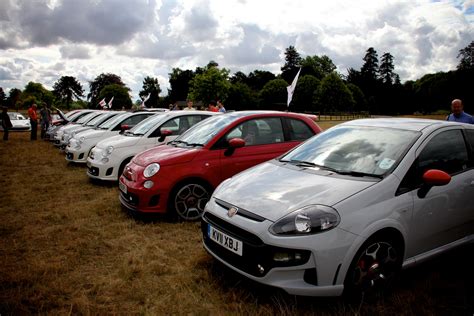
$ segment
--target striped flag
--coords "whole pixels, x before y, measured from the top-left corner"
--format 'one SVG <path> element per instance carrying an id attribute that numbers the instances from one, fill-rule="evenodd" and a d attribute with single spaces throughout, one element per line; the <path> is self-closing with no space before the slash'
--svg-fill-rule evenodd
<path id="1" fill-rule="evenodd" d="M 103 99 L 99 102 L 100 107 L 103 108 L 106 106 L 105 98 Z"/>
<path id="2" fill-rule="evenodd" d="M 287 102 L 287 106 L 288 108 L 290 104 L 292 100 L 292 99 L 296 86 L 301 69 L 301 66 L 293 81 L 291 85 L 289 86 L 287 86 L 288 97 Z"/>

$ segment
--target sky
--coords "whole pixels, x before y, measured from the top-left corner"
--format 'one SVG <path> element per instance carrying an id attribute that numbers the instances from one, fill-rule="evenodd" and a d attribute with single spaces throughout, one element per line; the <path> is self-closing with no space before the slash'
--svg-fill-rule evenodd
<path id="1" fill-rule="evenodd" d="M 163 96 L 167 94 L 169 74 L 174 67 L 193 70 L 213 60 L 233 73 L 241 71 L 247 74 L 254 70 L 267 70 L 279 75 L 284 59 L 284 49 L 293 44 L 302 56 L 326 55 L 330 57 L 341 74 L 346 75 L 349 67 L 360 69 L 366 50 L 373 46 L 380 57 L 387 51 L 394 56 L 395 72 L 399 74 L 402 81 L 418 79 L 425 74 L 455 69 L 458 63 L 457 54 L 474 39 L 474 0 L 461 1 L 457 0 L 430 1 L 426 0 L 389 1 L 360 0 L 354 1 L 340 0 L 88 0 L 0 0 L 0 85 L 7 93 L 12 88 L 23 88 L 29 81 L 40 82 L 49 90 L 61 76 L 75 76 L 87 92 L 89 82 L 102 73 L 118 74 L 131 90 L 132 101 L 137 99 L 145 76 L 158 77 Z"/>

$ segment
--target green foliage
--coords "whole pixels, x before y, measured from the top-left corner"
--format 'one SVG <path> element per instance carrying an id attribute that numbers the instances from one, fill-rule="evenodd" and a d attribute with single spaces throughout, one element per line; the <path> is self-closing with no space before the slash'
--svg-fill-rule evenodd
<path id="1" fill-rule="evenodd" d="M 472 42 L 467 46 L 459 51 L 457 58 L 461 58 L 461 59 L 458 65 L 458 70 L 470 70 L 474 69 L 474 41 L 470 41 Z"/>
<path id="2" fill-rule="evenodd" d="M 71 103 L 70 108 L 72 110 L 80 109 L 84 109 L 88 108 L 88 103 L 86 101 L 80 100 L 76 100 Z"/>
<path id="3" fill-rule="evenodd" d="M 144 100 L 149 94 L 150 98 L 145 102 L 146 107 L 157 107 L 158 105 L 159 97 L 159 93 L 161 93 L 161 89 L 157 78 L 153 78 L 149 76 L 148 76 L 144 78 L 142 90 L 139 92 L 139 96 Z"/>
<path id="4" fill-rule="evenodd" d="M 289 108 L 293 111 L 301 112 L 306 111 L 314 111 L 314 104 L 313 99 L 314 93 L 320 85 L 320 80 L 314 76 L 310 75 L 305 75 L 300 77 L 297 83 L 293 97 L 292 101 Z"/>
<path id="5" fill-rule="evenodd" d="M 112 109 L 119 110 L 123 107 L 126 109 L 130 109 L 132 106 L 132 102 L 129 94 L 129 90 L 125 87 L 119 84 L 111 84 L 102 88 L 102 89 L 98 97 L 99 100 L 105 99 L 107 103 L 113 96 L 114 98 L 112 104 Z"/>
<path id="6" fill-rule="evenodd" d="M 263 109 L 286 110 L 287 94 L 287 90 L 286 88 L 288 84 L 284 79 L 275 79 L 270 81 L 264 86 L 260 92 L 260 103 L 259 107 Z"/>
<path id="7" fill-rule="evenodd" d="M 70 76 L 63 76 L 53 85 L 53 93 L 61 103 L 66 104 L 66 109 L 69 109 L 73 98 L 77 100 L 84 96 L 84 91 L 81 84 L 74 77 Z"/>
<path id="8" fill-rule="evenodd" d="M 205 104 L 207 104 L 212 100 L 225 100 L 228 94 L 230 86 L 230 82 L 228 80 L 229 70 L 225 69 L 226 68 L 220 69 L 215 66 L 213 66 L 206 69 L 203 73 L 197 74 L 195 76 L 190 83 L 190 89 L 188 97 L 189 98 L 195 101 L 201 101 Z"/>
<path id="9" fill-rule="evenodd" d="M 364 94 L 360 88 L 358 86 L 351 83 L 346 84 L 346 85 L 353 97 L 355 103 L 354 104 L 354 111 L 368 111 L 368 106 L 367 101 Z"/>
<path id="10" fill-rule="evenodd" d="M 6 95 L 2 87 L 0 87 L 0 104 L 2 107 L 5 103 L 6 99 Z"/>
<path id="11" fill-rule="evenodd" d="M 383 83 L 387 85 L 391 85 L 395 80 L 394 66 L 393 63 L 393 56 L 389 53 L 384 53 L 381 59 L 381 63 L 379 69 L 379 75 L 382 82 Z"/>
<path id="12" fill-rule="evenodd" d="M 366 54 L 363 59 L 364 63 L 361 69 L 362 76 L 363 75 L 366 79 L 367 80 L 371 80 L 376 81 L 378 72 L 378 57 L 377 53 L 373 47 L 370 47 L 366 52 Z"/>
<path id="13" fill-rule="evenodd" d="M 230 85 L 230 87 L 227 99 L 225 101 L 225 105 L 227 110 L 240 110 L 255 109 L 258 104 L 258 99 L 256 93 L 246 84 L 241 82 L 237 82 Z"/>
<path id="14" fill-rule="evenodd" d="M 42 83 L 29 82 L 25 87 L 20 96 L 18 102 L 18 106 L 24 108 L 29 108 L 34 102 L 40 107 L 44 103 L 50 105 L 54 104 L 55 100 L 54 94 L 50 91 L 43 87 Z"/>
<path id="15" fill-rule="evenodd" d="M 20 98 L 21 94 L 21 90 L 16 88 L 12 88 L 9 92 L 9 95 L 6 100 L 7 106 L 14 108 L 17 110 L 19 105 L 18 102 Z"/>
<path id="16" fill-rule="evenodd" d="M 320 80 L 336 70 L 336 67 L 333 62 L 329 57 L 325 55 L 320 56 L 314 55 L 316 56 L 308 56 L 303 59 L 301 63 L 302 69 L 302 74 L 312 75 L 313 76 Z"/>
<path id="17" fill-rule="evenodd" d="M 349 89 L 338 75 L 333 73 L 324 78 L 318 88 L 315 92 L 315 99 L 316 107 L 321 110 L 326 112 L 341 111 L 352 111 L 354 107 L 355 102 L 351 93 Z"/>
<path id="18" fill-rule="evenodd" d="M 175 101 L 186 100 L 189 92 L 190 82 L 195 76 L 194 72 L 190 70 L 182 70 L 178 68 L 173 68 L 171 73 L 169 73 L 169 81 L 171 89 L 168 89 L 168 93 L 169 103 L 173 103 Z"/>
<path id="19" fill-rule="evenodd" d="M 249 73 L 248 78 L 248 83 L 247 83 L 250 88 L 255 91 L 259 91 L 270 81 L 276 79 L 276 76 L 272 73 L 268 71 L 256 70 L 254 71 Z"/>
<path id="20" fill-rule="evenodd" d="M 88 100 L 90 100 L 90 107 L 93 108 L 97 107 L 101 99 L 99 96 L 103 88 L 108 85 L 115 84 L 123 87 L 129 91 L 129 90 L 122 81 L 122 79 L 117 75 L 109 73 L 106 74 L 102 73 L 93 80 L 89 82 L 89 86 L 90 90 L 89 94 L 87 96 Z"/>
<path id="21" fill-rule="evenodd" d="M 292 82 L 299 69 L 301 65 L 302 59 L 300 55 L 294 46 L 289 46 L 285 51 L 285 63 L 283 67 L 281 67 L 281 77 L 289 84 Z"/>

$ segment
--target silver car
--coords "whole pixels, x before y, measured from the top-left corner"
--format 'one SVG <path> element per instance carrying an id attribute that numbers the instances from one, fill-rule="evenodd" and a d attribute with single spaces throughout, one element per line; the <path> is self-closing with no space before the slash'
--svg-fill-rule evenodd
<path id="1" fill-rule="evenodd" d="M 348 122 L 327 130 L 280 157 L 243 172 L 225 181 L 216 189 L 203 214 L 202 227 L 204 248 L 214 257 L 241 274 L 255 281 L 280 288 L 291 294 L 315 296 L 337 296 L 343 293 L 369 293 L 386 288 L 402 268 L 417 264 L 453 248 L 474 241 L 474 135 L 474 125 L 441 121 L 414 119 L 369 119 Z"/>

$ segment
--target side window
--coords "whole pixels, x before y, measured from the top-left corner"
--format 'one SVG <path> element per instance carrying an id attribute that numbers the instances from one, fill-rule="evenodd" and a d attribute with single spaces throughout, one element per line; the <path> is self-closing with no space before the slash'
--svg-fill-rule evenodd
<path id="1" fill-rule="evenodd" d="M 451 130 L 440 133 L 432 138 L 419 155 L 403 179 L 398 190 L 398 195 L 416 188 L 422 184 L 422 177 L 425 172 L 430 169 L 438 169 L 446 172 L 452 175 L 468 168 L 469 164 L 468 154 L 465 142 L 461 130 Z"/>
<path id="2" fill-rule="evenodd" d="M 474 130 L 468 129 L 466 129 L 465 132 L 466 132 L 467 140 L 470 145 L 472 155 L 473 153 L 474 155 Z"/>
<path id="3" fill-rule="evenodd" d="M 307 139 L 313 136 L 314 132 L 309 128 L 307 124 L 300 120 L 290 118 L 286 118 L 288 123 L 290 140 L 293 141 L 302 141 Z"/>
<path id="4" fill-rule="evenodd" d="M 256 145 L 271 144 L 275 143 L 284 142 L 284 137 L 283 130 L 280 118 L 263 118 L 261 119 L 255 119 L 246 121 L 239 125 L 229 132 L 226 136 L 226 140 L 229 140 L 233 138 L 241 138 L 245 140 L 247 146 Z"/>
<path id="5" fill-rule="evenodd" d="M 164 129 L 172 131 L 172 135 L 180 135 L 192 126 L 197 123 L 203 119 L 201 115 L 190 115 L 188 116 L 183 116 L 172 119 L 166 122 L 156 129 L 149 137 L 156 137 L 160 136 L 160 130 Z"/>
<path id="6" fill-rule="evenodd" d="M 150 116 L 151 115 L 144 114 L 140 114 L 142 115 L 134 115 L 129 117 L 124 120 L 117 126 L 112 130 L 120 130 L 120 126 L 123 125 L 128 125 L 131 127 L 137 124 L 143 120 Z"/>
<path id="7" fill-rule="evenodd" d="M 458 172 L 462 171 L 468 167 L 469 161 L 468 155 L 464 139 L 461 130 L 451 130 L 440 133 L 430 140 L 418 157 L 418 168 L 421 176 L 426 171 L 430 169 L 439 169 L 452 175 Z"/>

